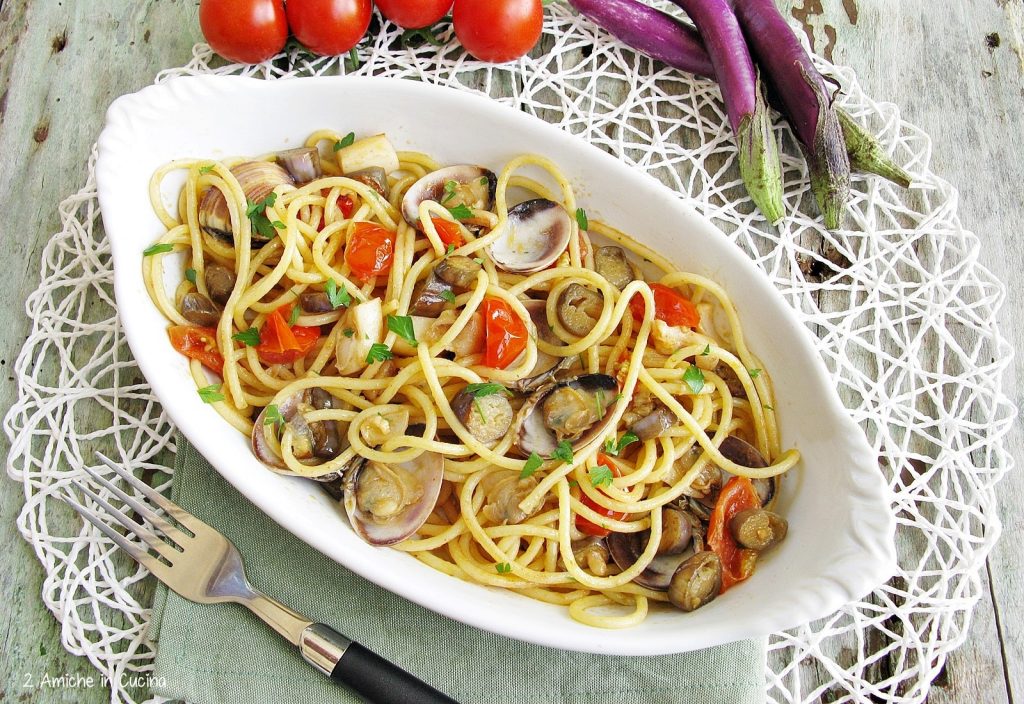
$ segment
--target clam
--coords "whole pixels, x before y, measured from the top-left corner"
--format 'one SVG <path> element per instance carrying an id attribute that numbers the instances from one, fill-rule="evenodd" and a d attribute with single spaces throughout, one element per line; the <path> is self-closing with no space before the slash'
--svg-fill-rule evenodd
<path id="1" fill-rule="evenodd" d="M 716 553 L 709 551 L 697 552 L 685 562 L 672 577 L 667 591 L 670 602 L 683 611 L 690 612 L 706 604 L 716 598 L 721 591 L 722 577 L 722 567 L 720 559 Z"/>
<path id="2" fill-rule="evenodd" d="M 323 173 L 321 166 L 319 151 L 314 147 L 300 147 L 277 153 L 276 158 L 279 165 L 283 167 L 298 185 L 304 185 L 321 177 Z"/>
<path id="3" fill-rule="evenodd" d="M 489 474 L 481 481 L 480 486 L 486 497 L 481 513 L 487 520 L 496 525 L 512 525 L 521 523 L 540 511 L 541 505 L 535 506 L 531 512 L 525 512 L 520 508 L 520 504 L 538 484 L 536 477 L 520 478 L 518 471 L 499 470 Z"/>
<path id="4" fill-rule="evenodd" d="M 663 526 L 661 540 L 655 557 L 633 581 L 647 588 L 663 591 L 668 589 L 673 576 L 681 565 L 694 554 L 697 546 L 702 546 L 703 541 L 698 520 L 677 507 L 667 506 L 662 508 Z M 611 556 L 620 569 L 625 570 L 636 563 L 649 541 L 649 530 L 636 533 L 612 533 L 605 539 Z"/>
<path id="5" fill-rule="evenodd" d="M 664 406 L 659 406 L 651 412 L 632 424 L 630 430 L 637 436 L 640 441 L 645 441 L 659 437 L 670 428 L 679 424 L 679 419 L 674 413 Z"/>
<path id="6" fill-rule="evenodd" d="M 574 451 L 607 432 L 611 411 L 619 387 L 613 377 L 602 374 L 587 374 L 551 385 L 535 392 L 520 409 L 516 419 L 514 447 L 524 458 L 535 452 L 542 457 L 552 456 L 561 441 L 568 441 Z"/>
<path id="7" fill-rule="evenodd" d="M 564 251 L 569 242 L 571 229 L 571 219 L 564 207 L 553 201 L 539 198 L 520 203 L 509 209 L 507 225 L 499 238 L 488 247 L 487 252 L 498 267 L 511 273 L 530 273 L 542 270 L 553 264 Z"/>
<path id="8" fill-rule="evenodd" d="M 393 545 L 411 536 L 422 526 L 433 510 L 439 496 L 443 475 L 443 460 L 440 454 L 425 452 L 413 460 L 391 465 L 370 461 L 354 466 L 345 477 L 344 505 L 352 526 L 356 533 L 368 543 L 378 546 Z"/>
<path id="9" fill-rule="evenodd" d="M 279 185 L 294 185 L 294 180 L 285 169 L 276 163 L 267 161 L 251 161 L 239 164 L 231 169 L 245 195 L 247 203 L 257 203 L 264 200 Z M 228 243 L 233 243 L 233 234 L 227 202 L 222 191 L 217 188 L 209 188 L 201 197 L 198 207 L 199 224 L 206 232 Z M 261 247 L 271 240 L 253 228 L 252 233 L 252 246 L 256 248 Z"/>
<path id="10" fill-rule="evenodd" d="M 304 415 L 310 411 L 334 408 L 335 398 L 323 389 L 314 388 L 298 392 L 277 404 L 277 411 L 286 426 L 293 434 L 293 454 L 303 465 L 314 466 L 336 457 L 342 452 L 344 435 L 340 433 L 337 421 L 325 421 L 307 422 Z M 276 472 L 284 474 L 293 474 L 286 467 L 282 460 L 270 446 L 265 434 L 270 430 L 264 426 L 274 424 L 267 420 L 268 411 L 265 407 L 257 417 L 251 436 L 252 451 L 259 460 Z M 319 481 L 333 481 L 340 475 L 336 470 L 314 478 Z"/>
<path id="11" fill-rule="evenodd" d="M 784 539 L 788 531 L 788 522 L 779 515 L 759 507 L 742 511 L 733 516 L 729 523 L 730 532 L 739 544 L 746 548 L 762 551 L 772 547 Z"/>
<path id="12" fill-rule="evenodd" d="M 512 389 L 521 393 L 529 393 L 536 390 L 544 385 L 554 381 L 558 372 L 569 367 L 576 361 L 576 357 L 560 357 L 549 354 L 538 349 L 536 362 L 528 376 L 511 384 Z M 523 303 L 537 331 L 538 338 L 550 344 L 562 344 L 548 323 L 546 313 L 546 305 L 544 301 L 536 300 L 528 300 Z"/>
<path id="13" fill-rule="evenodd" d="M 490 210 L 493 202 L 497 181 L 496 175 L 491 171 L 483 167 L 464 164 L 442 168 L 425 175 L 410 186 L 402 200 L 402 213 L 407 222 L 419 229 L 419 205 L 425 201 L 435 201 L 450 209 L 462 205 L 474 210 Z"/>

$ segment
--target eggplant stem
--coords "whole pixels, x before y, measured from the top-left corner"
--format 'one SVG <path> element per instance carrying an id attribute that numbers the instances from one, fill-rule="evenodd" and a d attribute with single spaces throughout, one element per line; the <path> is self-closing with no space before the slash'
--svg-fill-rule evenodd
<path id="1" fill-rule="evenodd" d="M 837 110 L 828 97 L 822 82 L 817 81 L 801 66 L 803 77 L 814 93 L 818 104 L 818 116 L 813 145 L 801 145 L 809 167 L 811 188 L 823 217 L 826 228 L 830 230 L 837 229 L 842 221 L 850 191 L 850 162 L 846 144 Z"/>
<path id="2" fill-rule="evenodd" d="M 741 176 L 748 192 L 757 207 L 773 225 L 784 216 L 782 177 L 780 156 L 762 83 L 758 71 L 755 88 L 755 111 L 742 117 L 737 136 Z"/>
<path id="3" fill-rule="evenodd" d="M 909 188 L 912 182 L 912 176 L 899 166 L 885 153 L 876 137 L 869 132 L 845 111 L 838 109 L 837 111 L 848 151 L 851 167 L 858 171 L 875 174 L 905 188 Z"/>

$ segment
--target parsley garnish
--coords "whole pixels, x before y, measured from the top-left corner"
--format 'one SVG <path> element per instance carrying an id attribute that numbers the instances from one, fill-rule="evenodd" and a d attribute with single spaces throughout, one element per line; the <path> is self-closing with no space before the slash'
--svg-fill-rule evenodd
<path id="1" fill-rule="evenodd" d="M 496 571 L 500 574 L 506 574 L 510 572 L 511 568 L 510 564 L 506 562 L 496 563 Z"/>
<path id="2" fill-rule="evenodd" d="M 459 184 L 454 180 L 449 180 L 444 183 L 444 196 L 440 202 L 442 205 L 456 196 L 456 190 Z"/>
<path id="3" fill-rule="evenodd" d="M 486 176 L 482 176 L 480 179 L 480 184 L 485 186 L 489 185 L 489 178 Z"/>
<path id="4" fill-rule="evenodd" d="M 472 401 L 473 405 L 477 412 L 480 417 L 481 421 L 485 423 L 487 422 L 487 417 L 479 400 L 477 397 L 474 397 Z"/>
<path id="5" fill-rule="evenodd" d="M 770 411 L 774 411 L 775 410 L 774 407 L 768 404 L 764 404 L 763 407 L 765 409 Z"/>
<path id="6" fill-rule="evenodd" d="M 454 303 L 456 299 L 456 295 L 454 293 L 451 289 L 444 289 L 440 295 L 446 302 L 450 303 Z"/>
<path id="7" fill-rule="evenodd" d="M 756 378 L 760 375 L 762 370 L 760 369 L 750 369 L 748 371 L 751 378 Z"/>
<path id="8" fill-rule="evenodd" d="M 502 393 L 511 396 L 511 392 L 504 386 L 498 383 L 486 382 L 484 383 L 473 383 L 469 384 L 465 387 L 465 391 L 478 398 L 495 394 Z"/>
<path id="9" fill-rule="evenodd" d="M 613 437 L 606 440 L 604 447 L 605 453 L 615 456 L 619 455 L 628 445 L 639 441 L 638 435 L 630 431 L 624 434 L 617 442 Z"/>
<path id="10" fill-rule="evenodd" d="M 189 268 L 185 270 L 185 278 L 193 284 L 197 284 L 197 271 L 193 268 Z"/>
<path id="11" fill-rule="evenodd" d="M 263 200 L 256 202 L 247 199 L 247 203 L 246 216 L 249 218 L 253 228 L 263 237 L 267 239 L 273 239 L 276 235 L 276 229 L 282 229 L 286 226 L 279 221 L 271 222 L 266 214 L 266 209 L 272 207 L 276 201 L 277 194 L 271 191 Z"/>
<path id="12" fill-rule="evenodd" d="M 260 344 L 261 340 L 260 330 L 255 327 L 250 327 L 250 328 L 232 335 L 232 339 L 242 342 L 248 346 L 256 346 Z"/>
<path id="13" fill-rule="evenodd" d="M 478 257 L 471 260 L 480 265 L 483 265 L 484 261 L 482 258 Z"/>
<path id="14" fill-rule="evenodd" d="M 168 243 L 162 243 L 158 244 L 154 244 L 143 251 L 143 256 L 151 256 L 155 254 L 168 252 L 173 249 L 173 245 Z"/>
<path id="15" fill-rule="evenodd" d="M 417 347 L 418 343 L 416 339 L 412 319 L 410 316 L 403 316 L 387 315 L 387 325 L 389 330 L 396 333 L 413 347 Z"/>
<path id="16" fill-rule="evenodd" d="M 446 248 L 445 256 L 447 256 L 451 254 L 455 251 L 456 247 L 454 243 L 449 243 Z"/>
<path id="17" fill-rule="evenodd" d="M 565 440 L 561 440 L 555 450 L 549 459 L 559 459 L 564 463 L 568 464 L 573 462 L 573 454 L 572 447 L 569 441 Z"/>
<path id="18" fill-rule="evenodd" d="M 270 425 L 284 422 L 284 419 L 280 413 L 278 406 L 274 404 L 270 404 L 265 409 L 263 425 Z"/>
<path id="19" fill-rule="evenodd" d="M 543 459 L 535 452 L 531 452 L 522 469 L 519 476 L 520 479 L 524 479 L 529 477 L 541 467 L 543 463 Z"/>
<path id="20" fill-rule="evenodd" d="M 340 140 L 335 143 L 333 148 L 335 152 L 340 150 L 353 144 L 355 140 L 355 132 L 349 132 Z"/>
<path id="21" fill-rule="evenodd" d="M 710 344 L 707 344 L 703 351 L 701 352 L 701 356 L 706 356 L 710 355 Z"/>
<path id="22" fill-rule="evenodd" d="M 615 395 L 614 400 L 618 401 L 624 398 L 624 394 L 620 392 Z"/>
<path id="23" fill-rule="evenodd" d="M 600 389 L 596 391 L 594 396 L 595 400 L 595 406 L 598 416 L 603 416 L 606 406 L 604 390 Z"/>
<path id="24" fill-rule="evenodd" d="M 208 164 L 210 165 L 205 165 L 199 168 L 199 174 L 207 174 L 211 172 L 215 168 L 213 164 Z"/>
<path id="25" fill-rule="evenodd" d="M 342 334 L 347 338 L 352 338 L 354 335 L 354 330 L 350 328 L 347 328 L 342 331 Z"/>
<path id="26" fill-rule="evenodd" d="M 333 279 L 329 279 L 326 285 L 326 293 L 331 304 L 332 308 L 336 309 L 342 306 L 347 307 L 351 304 L 351 297 L 344 286 L 339 287 Z"/>
<path id="27" fill-rule="evenodd" d="M 367 354 L 366 361 L 369 364 L 380 362 L 392 359 L 393 355 L 392 351 L 387 346 L 382 343 L 372 343 L 372 344 Z"/>
<path id="28" fill-rule="evenodd" d="M 604 465 L 597 465 L 588 471 L 591 484 L 594 488 L 612 484 L 614 476 L 612 470 L 608 467 Z"/>
<path id="29" fill-rule="evenodd" d="M 694 394 L 699 393 L 705 384 L 705 377 L 699 368 L 691 364 L 683 375 L 682 379 L 689 387 Z"/>
<path id="30" fill-rule="evenodd" d="M 585 210 L 581 207 L 576 209 L 575 217 L 580 229 L 585 231 L 588 230 L 589 222 Z"/>
<path id="31" fill-rule="evenodd" d="M 294 326 L 299 318 L 301 311 L 299 305 L 293 305 L 290 312 L 288 322 L 288 326 Z"/>
<path id="32" fill-rule="evenodd" d="M 225 400 L 225 396 L 221 393 L 220 394 L 222 384 L 214 384 L 198 389 L 198 394 L 204 403 L 212 403 Z"/>
<path id="33" fill-rule="evenodd" d="M 458 220 L 464 220 L 473 217 L 473 213 L 470 208 L 463 204 L 458 205 L 448 209 L 451 215 Z"/>

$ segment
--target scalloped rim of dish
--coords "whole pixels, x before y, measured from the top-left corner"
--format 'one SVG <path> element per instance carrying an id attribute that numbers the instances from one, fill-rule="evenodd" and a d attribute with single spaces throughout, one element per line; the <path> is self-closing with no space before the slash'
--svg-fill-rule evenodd
<path id="1" fill-rule="evenodd" d="M 603 654 L 652 655 L 681 652 L 788 629 L 827 615 L 871 591 L 895 572 L 895 519 L 875 454 L 839 399 L 810 334 L 766 276 L 721 231 L 656 179 L 634 172 L 613 157 L 554 126 L 476 94 L 401 79 L 322 77 L 277 81 L 221 76 L 178 77 L 119 98 L 110 105 L 98 144 L 97 180 L 100 205 L 113 256 L 115 295 L 129 344 L 145 376 L 176 426 L 229 482 L 274 520 L 323 553 L 370 580 L 425 607 L 478 628 L 546 646 Z M 690 615 L 662 609 L 630 629 L 607 631 L 572 622 L 565 609 L 444 575 L 399 552 L 372 548 L 356 538 L 336 510 L 338 532 L 324 531 L 324 498 L 310 483 L 265 472 L 253 456 L 240 456 L 229 435 L 246 440 L 195 395 L 185 362 L 159 340 L 162 318 L 142 289 L 141 251 L 163 230 L 132 177 L 145 172 L 144 182 L 167 157 L 159 149 L 186 149 L 188 144 L 210 139 L 252 144 L 265 137 L 265 146 L 247 153 L 262 153 L 282 148 L 289 139 L 302 140 L 308 132 L 290 134 L 274 118 L 297 123 L 314 118 L 342 132 L 384 123 L 387 133 L 408 137 L 421 128 L 424 142 L 437 141 L 438 155 L 452 150 L 429 129 L 437 127 L 433 111 L 466 116 L 458 141 L 491 153 L 484 163 L 523 140 L 552 157 L 566 173 L 591 216 L 628 231 L 623 215 L 653 225 L 651 212 L 669 215 L 704 252 L 689 265 L 714 279 L 736 279 L 732 288 L 723 283 L 738 308 L 748 339 L 764 337 L 762 360 L 774 359 L 787 376 L 765 363 L 774 383 L 783 438 L 819 460 L 814 471 L 826 474 L 827 481 L 801 467 L 783 486 L 791 533 L 746 583 Z M 348 94 L 417 107 L 417 122 L 391 125 L 396 111 L 350 106 L 341 126 L 330 106 Z M 786 419 L 797 412 L 826 431 L 807 438 Z M 211 134 L 180 133 L 197 115 L 212 117 Z M 643 193 L 643 213 L 619 204 L 613 194 Z M 630 235 L 664 253 L 652 240 L 667 236 L 633 228 Z M 247 104 L 266 107 L 256 127 L 242 115 Z M 807 492 L 816 489 L 821 503 L 836 500 L 822 513 Z M 308 106 L 300 116 L 284 111 L 280 104 Z M 176 157 L 224 157 L 206 152 L 178 153 Z M 486 142 L 472 128 L 504 137 Z M 827 559 L 800 553 L 830 549 Z M 800 531 L 805 521 L 827 524 Z M 672 250 L 676 263 L 691 255 Z M 775 342 L 784 343 L 785 355 L 775 349 Z M 811 415 L 802 407 L 814 398 Z M 604 200 L 586 194 L 606 192 Z"/>

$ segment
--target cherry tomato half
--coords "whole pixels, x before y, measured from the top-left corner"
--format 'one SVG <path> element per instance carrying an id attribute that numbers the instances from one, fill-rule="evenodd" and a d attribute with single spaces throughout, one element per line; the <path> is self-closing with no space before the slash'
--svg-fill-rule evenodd
<path id="1" fill-rule="evenodd" d="M 457 248 L 463 246 L 464 239 L 457 224 L 448 220 L 437 217 L 431 217 L 431 221 L 434 225 L 440 239 L 445 245 L 453 245 Z"/>
<path id="2" fill-rule="evenodd" d="M 720 558 L 722 565 L 722 593 L 736 583 L 745 579 L 752 573 L 757 555 L 756 551 L 740 548 L 728 527 L 730 520 L 743 510 L 761 507 L 760 499 L 751 481 L 744 477 L 732 477 L 723 487 L 710 517 L 706 543 Z"/>
<path id="3" fill-rule="evenodd" d="M 695 305 L 675 290 L 667 286 L 653 282 L 650 286 L 653 294 L 655 305 L 655 318 L 673 326 L 682 326 L 695 327 L 700 324 L 700 315 Z M 643 319 L 646 306 L 642 297 L 637 293 L 630 301 L 629 306 L 635 320 L 639 321 Z"/>
<path id="4" fill-rule="evenodd" d="M 390 270 L 393 260 L 396 237 L 396 233 L 375 223 L 359 221 L 355 223 L 351 234 L 346 244 L 344 257 L 346 262 L 356 276 L 364 280 L 386 273 Z"/>
<path id="5" fill-rule="evenodd" d="M 542 32 L 543 10 L 542 0 L 455 0 L 452 14 L 455 33 L 460 42 L 472 56 L 483 61 L 501 63 L 518 58 L 529 52 L 537 42 Z"/>
<path id="6" fill-rule="evenodd" d="M 287 0 L 287 19 L 292 32 L 298 40 L 312 52 L 321 55 L 339 55 L 347 52 L 357 44 L 365 34 L 369 24 L 372 12 L 372 0 Z"/>
<path id="7" fill-rule="evenodd" d="M 434 24 L 444 17 L 452 6 L 452 0 L 375 0 L 375 4 L 385 18 L 405 29 L 417 29 L 427 27 Z"/>
<path id="8" fill-rule="evenodd" d="M 481 310 L 484 319 L 485 333 L 485 348 L 484 361 L 485 365 L 499 369 L 507 368 L 525 349 L 528 335 L 527 327 L 523 321 L 504 300 L 492 297 L 485 297 L 481 304 Z"/>
<path id="9" fill-rule="evenodd" d="M 217 346 L 215 329 L 184 325 L 176 325 L 168 327 L 168 334 L 173 348 L 180 353 L 191 359 L 195 359 L 211 370 L 219 374 L 223 372 L 224 360 Z"/>
<path id="10" fill-rule="evenodd" d="M 601 515 L 616 520 L 622 520 L 627 517 L 627 513 L 613 510 L 599 505 L 590 498 L 587 494 L 583 493 L 580 497 L 581 502 L 586 506 Z M 610 534 L 610 531 L 577 514 L 575 521 L 577 529 L 586 534 L 598 537 L 604 537 Z M 621 473 L 615 464 L 604 453 L 597 453 L 597 464 L 609 468 L 615 477 L 620 477 Z"/>
<path id="11" fill-rule="evenodd" d="M 290 364 L 303 357 L 312 349 L 321 334 L 318 326 L 289 326 L 286 318 L 291 316 L 292 304 L 286 304 L 273 311 L 268 315 L 260 332 L 260 342 L 256 349 L 258 355 L 263 362 L 270 364 Z"/>
<path id="12" fill-rule="evenodd" d="M 265 61 L 282 50 L 288 37 L 288 26 L 283 0 L 201 0 L 199 8 L 200 26 L 204 36 L 214 51 L 230 61 L 246 63 L 257 63 Z"/>

